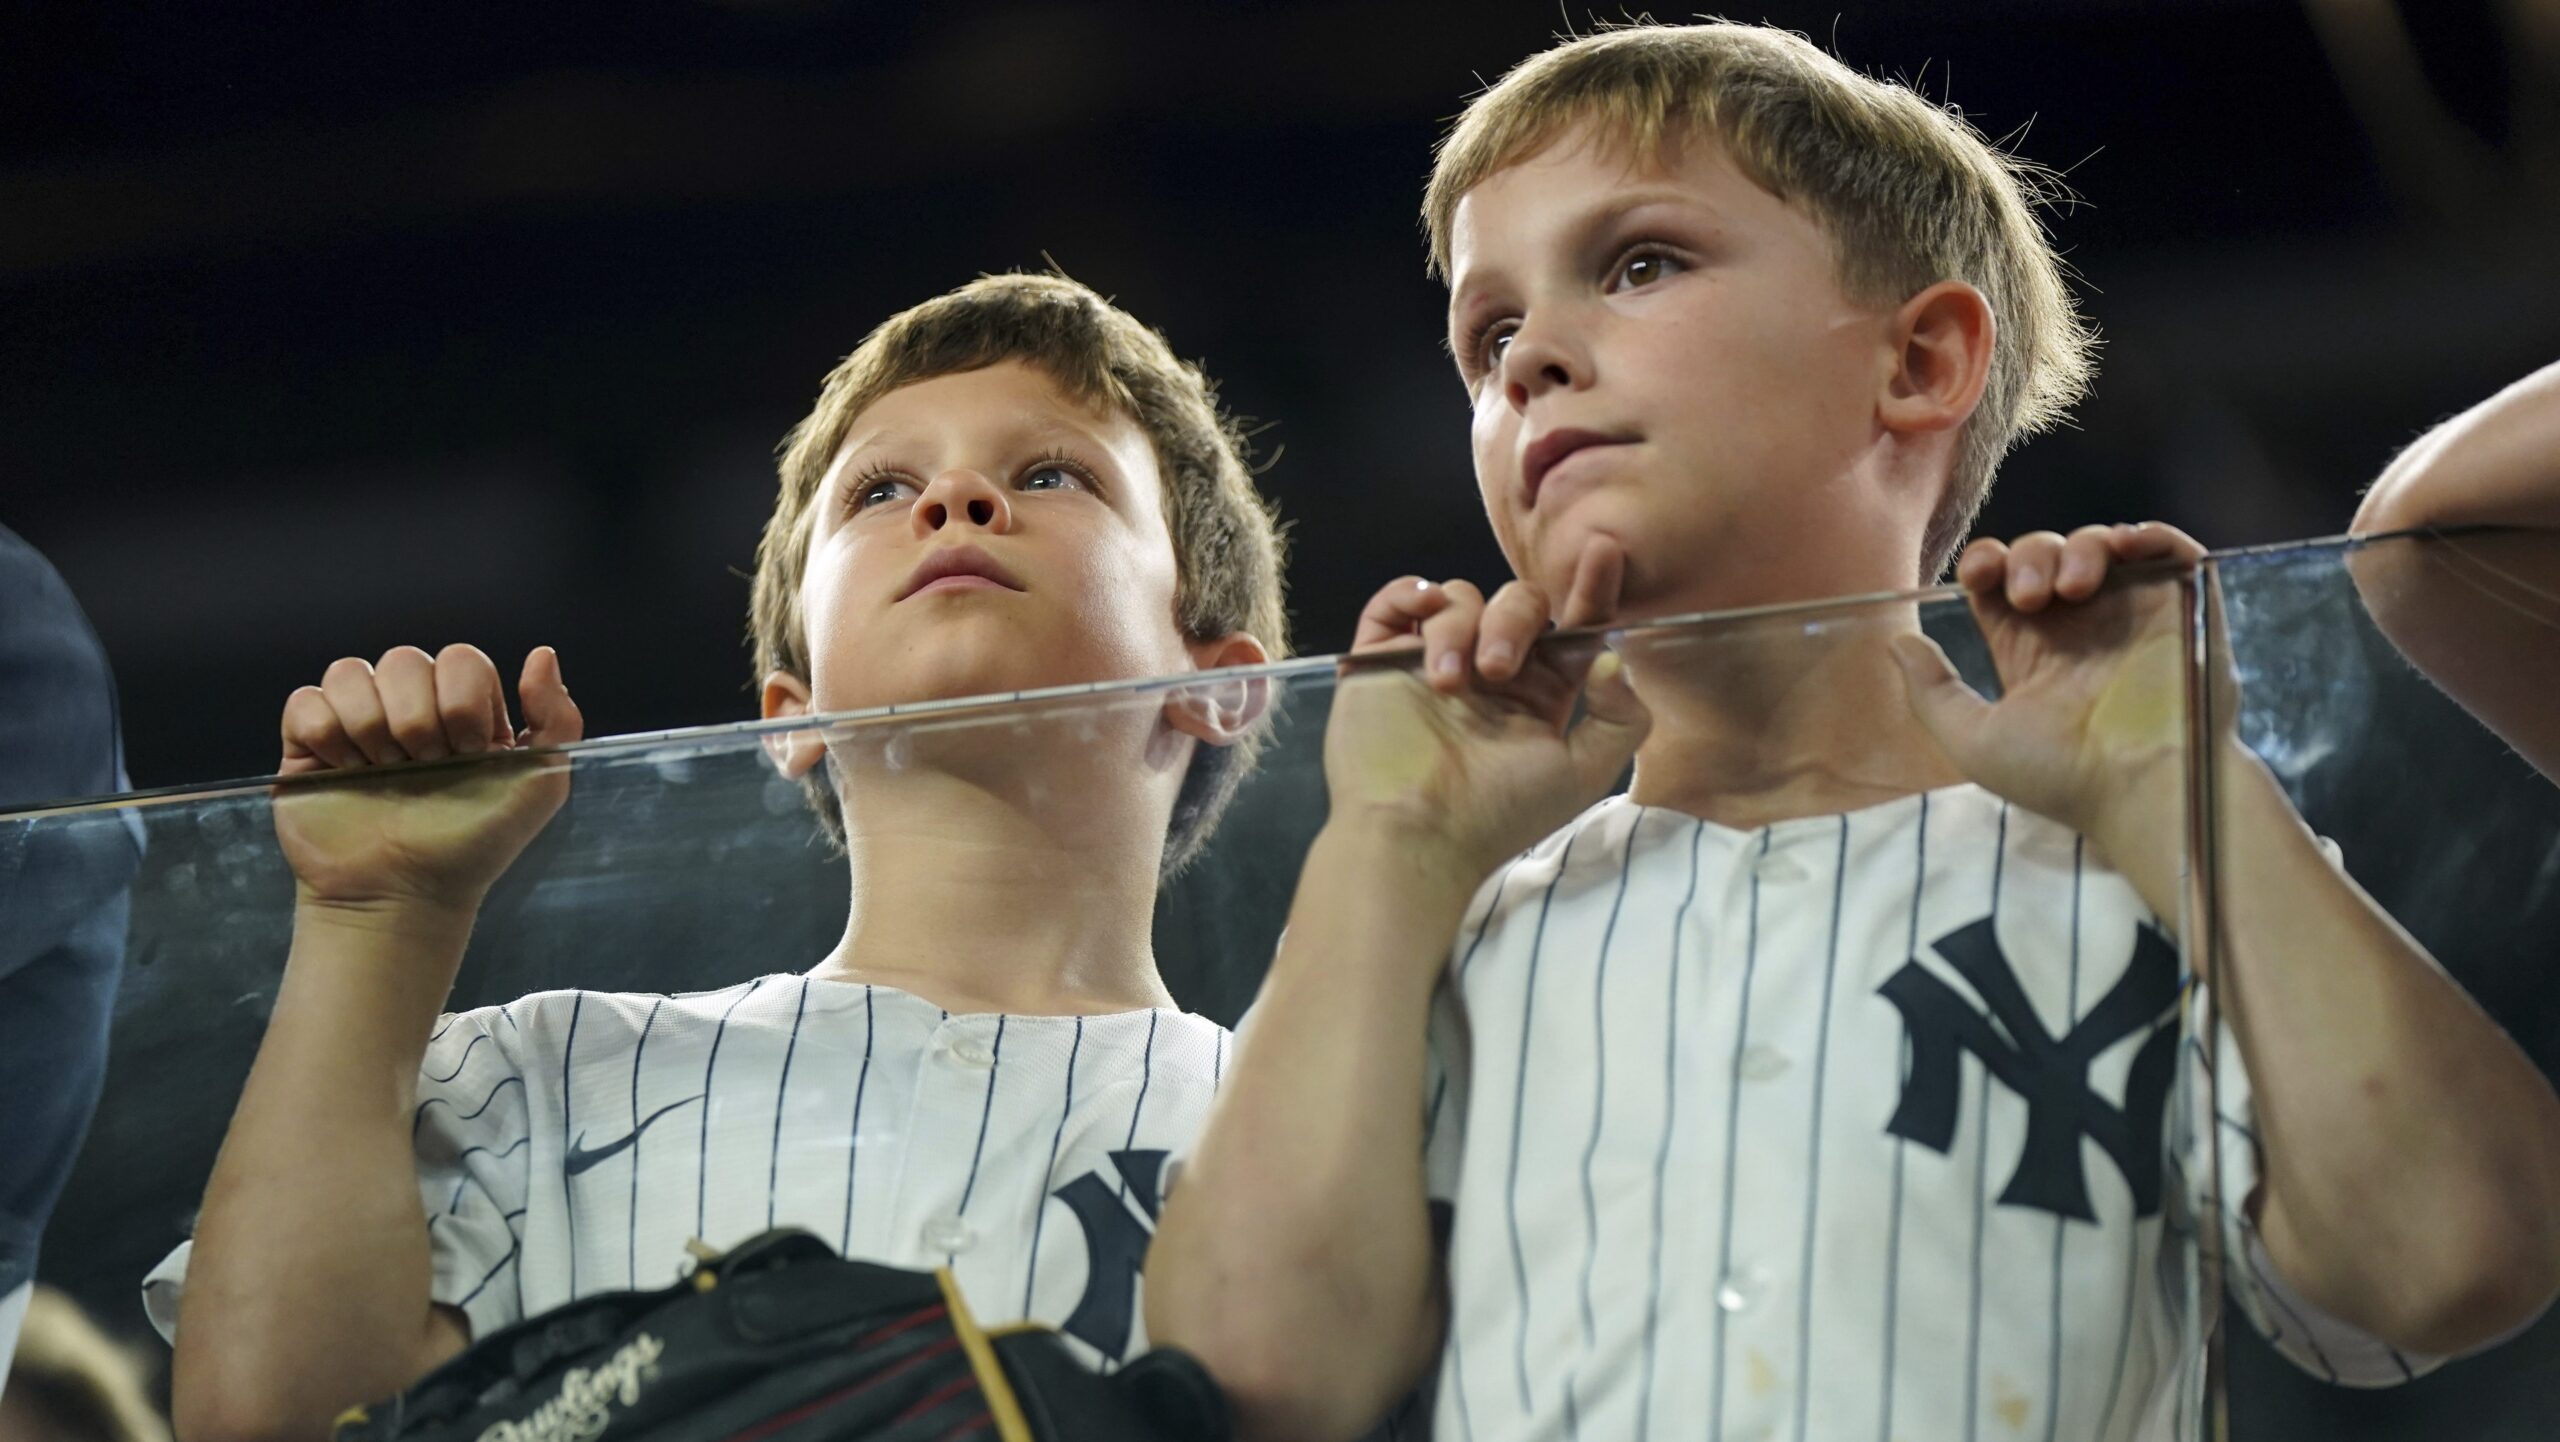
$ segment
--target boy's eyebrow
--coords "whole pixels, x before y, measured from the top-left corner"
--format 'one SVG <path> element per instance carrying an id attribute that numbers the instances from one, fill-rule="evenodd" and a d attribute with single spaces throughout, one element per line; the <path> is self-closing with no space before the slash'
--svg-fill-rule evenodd
<path id="1" fill-rule="evenodd" d="M 847 458 L 884 441 L 897 442 L 906 439 L 893 428 L 882 427 L 866 432 L 849 432 L 837 446 L 836 459 L 838 463 Z"/>
<path id="2" fill-rule="evenodd" d="M 1693 188 L 1663 181 L 1610 192 L 1567 219 L 1561 229 L 1569 252 L 1577 257 L 1592 245 L 1595 236 L 1634 212 L 1658 206 L 1674 206 L 1701 211 L 1720 224 L 1726 222 L 1724 212 Z M 1466 282 L 1452 292 L 1451 312 L 1459 311 L 1487 276 L 1500 277 L 1499 269 L 1478 268 L 1467 277 Z"/>
<path id="3" fill-rule="evenodd" d="M 1107 454 L 1109 447 L 1104 438 L 1089 427 L 1066 415 L 1042 410 L 1024 410 L 994 422 L 987 428 L 995 433 L 997 450 L 1072 438 Z M 837 463 L 876 446 L 894 447 L 927 439 L 888 425 L 870 431 L 849 433 L 837 449 Z"/>
<path id="4" fill-rule="evenodd" d="M 1675 207 L 1700 211 L 1720 223 L 1725 219 L 1722 211 L 1692 188 L 1668 184 L 1655 184 L 1612 193 L 1571 219 L 1565 226 L 1571 249 L 1578 254 L 1590 246 L 1598 234 L 1636 212 L 1659 207 Z"/>

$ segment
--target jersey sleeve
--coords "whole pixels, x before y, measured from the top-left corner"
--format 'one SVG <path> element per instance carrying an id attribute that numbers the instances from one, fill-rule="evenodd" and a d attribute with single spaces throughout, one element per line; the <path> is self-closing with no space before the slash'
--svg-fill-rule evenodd
<path id="1" fill-rule="evenodd" d="M 1424 1140 L 1426 1195 L 1432 1203 L 1454 1208 L 1460 1181 L 1469 1097 L 1470 1056 L 1464 1011 L 1453 982 L 1444 982 L 1435 995 L 1430 1016 L 1424 1092 Z"/>
<path id="2" fill-rule="evenodd" d="M 498 1033 L 515 1027 L 500 1008 L 441 1017 L 422 1064 L 412 1130 L 419 1182 L 429 1227 L 433 1270 L 431 1300 L 464 1310 L 476 1338 L 518 1319 L 521 1311 L 515 1268 L 529 1176 L 530 1131 L 525 1081 Z M 142 1286 L 145 1315 L 162 1338 L 174 1343 L 192 1251 L 192 1240 L 181 1243 L 147 1274 Z"/>
<path id="3" fill-rule="evenodd" d="M 412 1133 L 418 1176 L 431 1241 L 433 1301 L 465 1312 L 473 1337 L 485 1336 L 523 1316 L 517 1270 L 530 1181 L 531 1125 L 528 1085 L 508 1043 L 517 1025 L 502 1007 L 443 1017 L 422 1064 Z"/>

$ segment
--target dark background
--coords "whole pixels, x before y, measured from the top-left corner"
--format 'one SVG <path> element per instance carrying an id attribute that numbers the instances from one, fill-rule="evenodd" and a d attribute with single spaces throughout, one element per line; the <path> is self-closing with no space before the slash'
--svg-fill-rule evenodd
<path id="1" fill-rule="evenodd" d="M 1551 3 L 886 5 L 701 0 L 650 5 L 374 5 L 288 17 L 250 6 L 137 11 L 63 3 L 19 13 L 0 54 L 0 518 L 50 554 L 89 608 L 119 669 L 135 783 L 188 783 L 268 769 L 281 699 L 339 655 L 470 639 L 512 663 L 552 642 L 598 734 L 750 716 L 742 632 L 751 550 L 772 497 L 771 451 L 830 365 L 887 313 L 985 271 L 1059 262 L 1205 358 L 1234 408 L 1267 421 L 1268 484 L 1295 525 L 1295 620 L 1305 650 L 1340 647 L 1367 591 L 1397 573 L 1499 575 L 1469 480 L 1462 395 L 1440 351 L 1442 294 L 1423 272 L 1416 210 L 1431 143 L 1467 93 L 1549 39 L 1566 15 Z M 2052 219 L 2108 345 L 2079 429 L 2034 440 L 2007 465 L 1986 525 L 1997 532 L 2157 515 L 2224 545 L 2342 530 L 2359 486 L 2423 426 L 2559 353 L 2560 35 L 2549 0 L 2429 0 L 2393 30 L 2388 4 L 1987 0 L 1961 7 L 1768 4 L 1765 17 L 1824 39 L 1861 69 L 1910 79 L 2070 177 L 2085 202 Z"/>
<path id="2" fill-rule="evenodd" d="M 702 0 L 634 6 L 373 6 L 308 15 L 55 6 L 0 11 L 0 518 L 51 555 L 89 609 L 117 666 L 135 784 L 191 783 L 269 769 L 280 701 L 337 655 L 472 639 L 507 664 L 550 642 L 598 734 L 748 717 L 743 576 L 772 496 L 771 450 L 831 364 L 887 313 L 984 271 L 1061 264 L 1207 360 L 1234 408 L 1265 420 L 1266 483 L 1294 524 L 1293 613 L 1302 650 L 1339 648 L 1366 593 L 1399 572 L 1500 576 L 1468 476 L 1463 398 L 1439 349 L 1441 293 L 1424 274 L 1416 211 L 1431 142 L 1468 92 L 1588 13 L 1545 4 L 883 5 Z M 1835 3 L 1744 10 L 1823 39 L 1855 67 L 1910 80 L 2069 176 L 2084 200 L 2051 220 L 2108 346 L 2077 428 L 2033 441 L 2008 463 L 1985 524 L 1994 533 L 2157 515 L 2224 546 L 2342 530 L 2363 484 L 2424 426 L 2560 353 L 2560 5 L 2547 0 L 2153 0 L 1992 0 L 1944 10 Z M 2560 1415 L 2551 1347 L 2522 1348 L 2382 1399 L 2301 1390 L 2245 1338 L 2236 1344 L 2241 1437 L 2333 1436 L 2362 1416 L 2398 1435 L 2531 1436 L 2536 1394 Z"/>

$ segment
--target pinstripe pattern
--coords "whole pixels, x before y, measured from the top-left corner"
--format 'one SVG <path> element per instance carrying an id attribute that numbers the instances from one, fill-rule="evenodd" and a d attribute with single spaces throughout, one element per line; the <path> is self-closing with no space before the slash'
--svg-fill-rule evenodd
<path id="1" fill-rule="evenodd" d="M 1814 1272 L 1819 1225 L 1824 1082 L 1827 1073 L 1833 1002 L 1839 955 L 1841 906 L 1847 873 L 1849 819 L 1839 817 L 1839 841 L 1834 866 L 1830 924 L 1815 1045 L 1814 1081 L 1807 1148 L 1807 1194 L 1802 1230 L 1797 1357 L 1810 1356 L 1815 1297 Z M 1810 1389 L 1797 1388 L 1793 1432 L 1797 1439 L 1805 1438 Z"/>
<path id="2" fill-rule="evenodd" d="M 784 1137 L 785 1104 L 788 1094 L 792 1062 L 796 1054 L 801 1027 L 805 1017 L 810 981 L 804 976 L 800 981 L 790 1029 L 776 1086 L 772 1140 L 768 1165 L 766 1227 L 772 1227 L 776 1220 Z M 639 1169 L 635 1162 L 633 1169 L 635 1184 Z"/>
<path id="3" fill-rule="evenodd" d="M 720 1049 L 737 1008 L 753 995 L 766 978 L 758 978 L 748 983 L 722 1014 L 713 1034 L 704 1068 L 701 1134 L 697 1152 L 695 1236 L 707 1233 L 707 1208 L 711 1127 L 716 1105 L 716 1093 L 713 1085 Z M 569 1296 L 576 1297 L 574 1270 Z M 563 1110 L 571 1103 L 564 1095 Z"/>
<path id="4" fill-rule="evenodd" d="M 1551 880 L 1541 895 L 1537 922 L 1532 934 L 1522 990 L 1519 1054 L 1513 1069 L 1514 1082 L 1510 1156 L 1505 1197 L 1513 1275 L 1517 1287 L 1518 1313 L 1515 1359 L 1519 1405 L 1524 1414 L 1532 1409 L 1527 1360 L 1530 1317 L 1527 1266 L 1518 1214 L 1521 1145 L 1525 1130 L 1523 1116 L 1527 1098 L 1530 1055 L 1529 1044 L 1534 1031 L 1525 1021 L 1536 1014 L 1534 1002 L 1538 963 L 1556 883 Z M 1569 837 L 1559 862 L 1558 880 L 1570 862 L 1574 838 Z"/>
<path id="5" fill-rule="evenodd" d="M 1979 1113 L 1971 1134 L 1975 1153 L 1975 1176 L 1972 1209 L 1971 1289 L 1969 1294 L 1963 1415 L 1964 1434 L 1969 1440 L 1979 1435 L 1980 1423 L 1980 1372 L 1984 1243 L 1989 1217 L 1988 1167 L 1990 1151 L 1989 1110 L 1994 1088 L 1988 1076 L 1982 1076 L 1978 1087 Z M 2001 904 L 2001 883 L 2006 857 L 2010 808 L 2003 803 L 1998 809 L 1997 829 L 1993 839 L 1989 906 L 1996 936 Z"/>
<path id="6" fill-rule="evenodd" d="M 2067 830 L 1962 786 L 1746 833 L 1606 801 L 1488 881 L 1461 928 L 1435 1009 L 1424 1103 L 1432 1197 L 1452 1205 L 1450 1317 L 1435 1418 L 1443 1436 L 1491 1442 L 1553 1437 L 1754 1436 L 2124 1440 L 2188 1422 L 2199 1328 L 2170 1279 L 2193 1275 L 2193 1240 L 2166 1225 L 2179 1210 L 2211 1204 L 2186 1188 L 2217 1135 L 2232 1198 L 2254 1182 L 2245 1075 L 2231 1050 L 2216 1056 L 2216 1088 L 2234 1125 L 2162 1131 L 2166 1209 L 2140 1213 L 2132 1179 L 2095 1143 L 2034 1153 L 2078 1158 L 2079 1177 L 2022 1182 L 2031 1117 L 2024 1085 L 2121 1109 L 2138 1051 L 2175 1014 L 2104 1008 L 2098 998 L 2150 994 L 2127 977 L 2151 918 L 2131 889 Z M 1896 997 L 1922 991 L 1987 1027 L 1959 1045 L 1930 1032 L 1925 1056 Z M 2278 1305 L 2235 1286 L 2241 1307 L 2316 1369 Z M 1938 1077 L 1953 1078 L 1944 1143 L 1929 1138 Z M 2094 1217 L 2064 1222 L 2056 1209 L 2077 1185 Z M 2037 1078 L 2056 1065 L 2084 1068 L 2077 1092 Z M 2227 1207 L 2211 1216 L 2230 1238 L 2246 1238 L 2246 1219 Z M 1960 932 L 1967 966 L 1992 966 L 1986 992 L 1953 960 Z M 2401 1375 L 2387 1348 L 2375 1350 L 2376 1381 Z M 2009 1047 L 1996 1076 L 1975 1046 Z M 1993 990 L 2027 1013 L 1992 1018 Z"/>
<path id="7" fill-rule="evenodd" d="M 1207 1111 L 1227 1033 L 1202 1018 L 1168 1010 L 1057 1017 L 955 1015 L 894 989 L 787 976 L 684 997 L 552 992 L 443 1020 L 422 1067 L 415 1145 L 431 1232 L 436 1300 L 463 1308 L 478 1335 L 602 1288 L 665 1286 L 685 1263 L 688 1237 L 728 1247 L 772 1225 L 807 1227 L 857 1257 L 915 1269 L 949 1263 L 982 1321 L 1064 1323 L 1093 1285 L 1123 1286 L 1125 1269 L 1095 1280 L 1085 1229 L 1056 1193 L 1079 1180 L 1114 1188 L 1134 1225 L 1150 1226 L 1112 1154 L 1186 1146 Z M 186 1259 L 181 1248 L 148 1293 L 157 1319 L 172 1316 Z M 1128 1337 L 1068 1343 L 1092 1363 L 1141 1348 L 1136 1297 Z"/>
<path id="8" fill-rule="evenodd" d="M 1076 1017 L 1066 1068 L 1064 1095 L 1059 1111 L 1057 1126 L 1052 1133 L 1045 1175 L 1055 1176 L 1057 1156 L 1075 1106 L 1075 1069 L 1081 1052 L 1084 1020 Z M 1048 1211 L 1044 1206 L 1035 1217 L 1029 1256 L 1025 1269 L 1021 1310 L 1025 1316 L 1031 1312 L 1037 1281 L 1040 1242 Z M 1223 1035 L 1217 1039 L 1214 1059 L 1222 1059 L 1225 1040 Z M 1214 1093 L 1220 1068 L 1213 1058 L 1212 1088 Z"/>
<path id="9" fill-rule="evenodd" d="M 630 1122 L 633 1157 L 627 1208 L 625 1287 L 637 1287 L 637 1242 L 639 1206 L 640 1149 L 643 1143 L 640 1103 L 640 1082 L 648 1038 L 664 1001 L 663 997 L 653 1001 L 633 1051 L 630 1096 Z"/>
<path id="10" fill-rule="evenodd" d="M 2046 1442 L 2055 1442 L 2059 1435 L 2063 1341 L 2067 1326 L 2063 1302 L 2064 1263 L 2067 1239 L 2066 1218 L 2054 1218 L 2054 1232 L 2046 1400 Z M 2074 837 L 2069 932 L 2069 982 L 2063 1021 L 2076 1024 L 2080 1014 L 2079 1002 L 2081 925 L 2082 921 L 2081 892 L 2086 846 L 2086 837 Z"/>
<path id="11" fill-rule="evenodd" d="M 1667 988 L 1664 1016 L 1663 1115 L 1654 1163 L 1644 1349 L 1635 1433 L 1637 1439 L 1649 1438 L 1664 1273 L 1663 1250 L 1664 1207 L 1672 1142 L 1675 1134 L 1679 1068 L 1679 1037 L 1684 1022 L 1679 998 L 1683 964 L 1681 954 L 1689 909 L 1696 896 L 1698 847 L 1704 832 L 1704 822 L 1692 821 L 1687 866 L 1689 883 L 1673 922 L 1670 955 L 1666 964 Z"/>
<path id="12" fill-rule="evenodd" d="M 1903 1198 L 1908 1141 L 1896 1136 L 1892 1141 L 1888 1244 L 1884 1275 L 1884 1324 L 1878 1392 L 1881 1402 L 1878 1442 L 1891 1438 L 1894 1411 L 1896 1347 L 1899 1317 L 1900 1254 L 1904 1219 Z M 1928 828 L 1930 796 L 1919 796 L 1913 826 L 1914 872 L 1904 944 L 1905 955 L 1918 956 L 1921 911 L 1928 878 Z M 1897 1043 L 1897 1087 L 1908 1081 L 1911 1057 L 1907 1036 Z"/>
<path id="13" fill-rule="evenodd" d="M 574 1098 L 575 1092 L 571 1085 L 571 1069 L 575 1051 L 579 1021 L 583 1012 L 586 995 L 583 991 L 573 993 L 570 1017 L 565 1041 L 561 1049 L 560 1090 L 565 1102 L 561 1109 L 561 1134 L 564 1156 L 569 1149 L 575 1110 L 566 1099 Z M 573 1228 L 577 1225 L 575 1196 L 570 1192 L 565 1175 L 562 1180 L 562 1204 Z M 577 1256 L 570 1255 L 568 1288 L 573 1297 L 578 1291 Z"/>
<path id="14" fill-rule="evenodd" d="M 857 1194 L 857 1166 L 861 1153 L 860 1141 L 862 1116 L 876 1044 L 876 989 L 866 983 L 863 987 L 863 1051 L 857 1078 L 851 1123 L 845 1149 L 847 1157 L 844 1213 L 838 1248 L 841 1253 L 851 1254 L 853 1210 Z"/>
<path id="15" fill-rule="evenodd" d="M 1707 1417 L 1709 1437 L 1721 1440 L 1725 1433 L 1725 1401 L 1729 1356 L 1727 1320 L 1734 1307 L 1726 1305 L 1732 1272 L 1737 1180 L 1739 1175 L 1741 1079 L 1749 1033 L 1752 984 L 1758 963 L 1760 875 L 1756 866 L 1748 876 L 1743 968 L 1739 996 L 1739 1010 L 1731 1047 L 1724 1136 L 1724 1157 L 1720 1172 L 1723 1189 L 1716 1270 L 1710 1284 L 1716 1286 L 1710 1361 L 1713 1388 Z M 1775 832 L 1764 830 L 1759 835 L 1754 858 L 1765 859 Z"/>
<path id="16" fill-rule="evenodd" d="M 1600 936 L 1593 972 L 1592 1003 L 1592 1107 L 1588 1139 L 1583 1152 L 1580 1171 L 1585 1227 L 1585 1248 L 1579 1296 L 1584 1352 L 1596 1350 L 1597 1332 L 1592 1289 L 1599 1253 L 1598 1210 L 1594 1166 L 1604 1129 L 1607 1083 L 1606 988 L 1609 956 L 1644 813 L 1638 810 L 1630 824 L 1621 856 L 1617 889 Z M 1564 1386 L 1569 1436 L 1580 1433 L 1577 1400 L 1578 1372 L 1568 1372 Z"/>

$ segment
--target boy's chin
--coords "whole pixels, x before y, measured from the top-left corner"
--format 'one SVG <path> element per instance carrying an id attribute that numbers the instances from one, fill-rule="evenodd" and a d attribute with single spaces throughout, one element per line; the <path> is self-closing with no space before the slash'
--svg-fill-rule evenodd
<path id="1" fill-rule="evenodd" d="M 894 675 L 871 674 L 865 685 L 840 697 L 828 696 L 829 710 L 862 710 L 979 698 L 1001 698 L 1015 694 L 1124 679 L 1116 675 L 1087 674 L 1100 668 L 1083 668 L 1029 655 L 981 656 L 943 654 L 924 664 L 904 667 Z"/>

